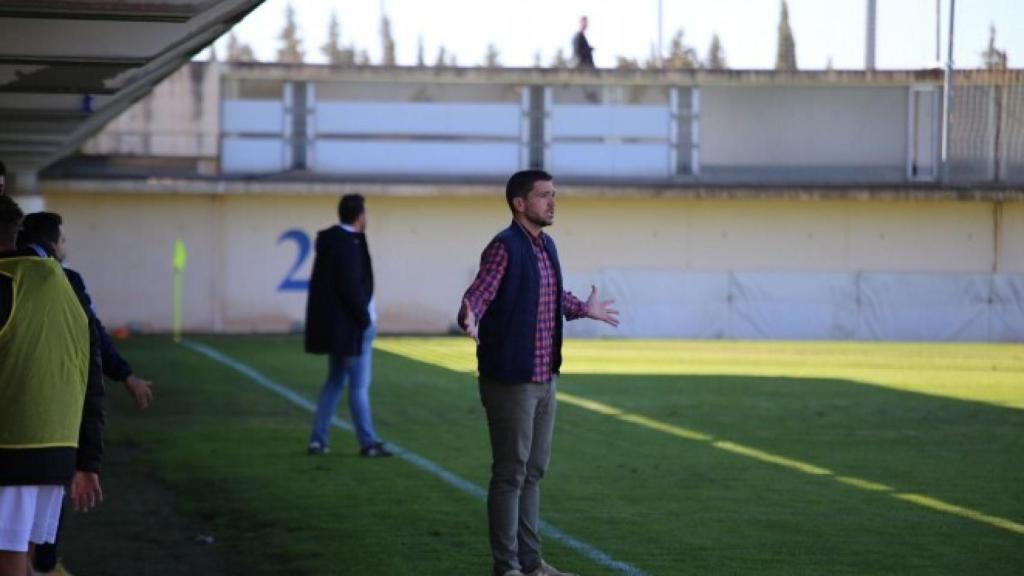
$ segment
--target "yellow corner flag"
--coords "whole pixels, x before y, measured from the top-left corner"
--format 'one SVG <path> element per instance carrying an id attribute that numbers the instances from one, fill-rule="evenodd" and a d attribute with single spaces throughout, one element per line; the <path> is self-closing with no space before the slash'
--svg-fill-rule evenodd
<path id="1" fill-rule="evenodd" d="M 181 339 L 182 309 L 182 296 L 183 276 L 187 261 L 187 250 L 184 241 L 180 237 L 175 240 L 173 257 L 174 281 L 173 304 L 173 340 L 178 343 Z"/>

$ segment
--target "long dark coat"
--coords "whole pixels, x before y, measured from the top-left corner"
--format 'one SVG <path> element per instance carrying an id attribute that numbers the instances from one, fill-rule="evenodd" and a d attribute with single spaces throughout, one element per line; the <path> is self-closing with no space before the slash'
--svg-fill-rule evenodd
<path id="1" fill-rule="evenodd" d="M 315 247 L 315 254 L 307 304 L 305 331 L 305 348 L 307 352 L 317 354 L 333 354 L 341 356 L 361 355 L 362 349 L 363 333 L 371 324 L 368 307 L 373 291 L 373 272 L 365 234 L 349 232 L 338 225 L 318 232 Z"/>

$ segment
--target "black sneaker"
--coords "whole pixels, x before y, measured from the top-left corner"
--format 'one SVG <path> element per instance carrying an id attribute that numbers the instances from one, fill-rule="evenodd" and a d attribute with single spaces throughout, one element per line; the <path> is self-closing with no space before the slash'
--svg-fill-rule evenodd
<path id="1" fill-rule="evenodd" d="M 386 449 L 383 442 L 376 442 L 360 450 L 360 456 L 371 458 L 384 457 L 389 457 L 393 456 L 392 452 Z"/>
<path id="2" fill-rule="evenodd" d="M 314 441 L 309 443 L 307 450 L 307 454 L 312 455 L 326 455 L 329 451 L 328 447 L 319 443 Z"/>

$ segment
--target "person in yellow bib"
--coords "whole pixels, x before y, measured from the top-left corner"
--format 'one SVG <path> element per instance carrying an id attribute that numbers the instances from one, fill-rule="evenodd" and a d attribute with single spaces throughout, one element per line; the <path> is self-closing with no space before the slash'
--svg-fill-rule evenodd
<path id="1" fill-rule="evenodd" d="M 98 474 L 102 457 L 103 393 L 97 339 L 83 306 L 56 260 L 17 250 L 14 242 L 24 214 L 8 196 L 0 196 L 0 576 L 25 576 L 31 545 L 54 541 L 65 485 L 69 485 L 74 508 L 87 511 L 103 499 Z"/>

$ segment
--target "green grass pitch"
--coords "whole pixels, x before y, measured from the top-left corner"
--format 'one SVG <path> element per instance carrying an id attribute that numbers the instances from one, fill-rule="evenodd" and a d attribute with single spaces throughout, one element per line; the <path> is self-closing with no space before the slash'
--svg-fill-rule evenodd
<path id="1" fill-rule="evenodd" d="M 1017 575 L 1024 568 L 1024 345 L 635 341 L 567 341 L 551 468 L 543 484 L 542 517 L 559 529 L 648 574 Z M 109 386 L 108 456 L 103 473 L 106 502 L 95 512 L 70 518 L 64 548 L 65 565 L 76 574 L 434 575 L 490 573 L 484 503 L 400 459 L 370 460 L 357 458 L 355 440 L 343 430 L 332 430 L 331 455 L 311 458 L 304 451 L 312 416 L 232 369 L 162 337 L 134 337 L 118 345 L 140 374 L 156 381 L 154 407 L 138 412 L 115 383 Z M 380 435 L 478 486 L 486 486 L 489 461 L 486 428 L 475 382 L 472 342 L 461 338 L 380 338 L 376 347 L 372 399 Z M 301 353 L 301 339 L 293 336 L 194 337 L 311 400 L 325 375 L 325 360 Z M 591 576 L 617 573 L 548 538 L 544 553 L 554 565 Z M 344 401 L 338 415 L 349 420 Z"/>

